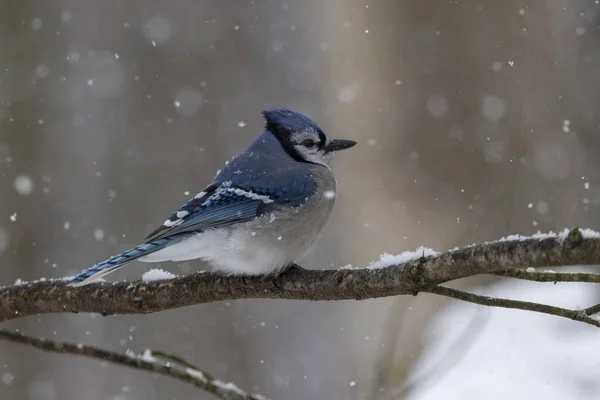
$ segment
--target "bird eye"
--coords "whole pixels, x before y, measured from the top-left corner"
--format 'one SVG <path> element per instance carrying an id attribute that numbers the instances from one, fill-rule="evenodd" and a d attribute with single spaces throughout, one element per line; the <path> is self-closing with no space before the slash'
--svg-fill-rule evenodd
<path id="1" fill-rule="evenodd" d="M 312 139 L 305 139 L 301 144 L 306 147 L 309 148 L 310 148 L 314 147 L 315 143 Z"/>

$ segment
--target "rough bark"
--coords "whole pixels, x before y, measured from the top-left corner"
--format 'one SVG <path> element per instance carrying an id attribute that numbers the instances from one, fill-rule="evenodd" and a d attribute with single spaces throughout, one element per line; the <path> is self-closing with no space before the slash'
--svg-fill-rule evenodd
<path id="1" fill-rule="evenodd" d="M 18 284 L 0 289 L 0 322 L 31 315 L 65 312 L 91 312 L 105 315 L 122 314 L 143 314 L 216 301 L 257 298 L 306 300 L 360 300 L 399 295 L 416 294 L 446 282 L 479 274 L 486 274 L 529 267 L 552 267 L 600 264 L 600 239 L 588 235 L 584 237 L 579 229 L 574 229 L 567 234 L 544 238 L 526 238 L 485 243 L 451 251 L 436 256 L 414 259 L 403 264 L 377 269 L 307 270 L 291 270 L 277 277 L 255 277 L 225 276 L 209 273 L 197 273 L 165 281 L 143 282 L 97 283 L 75 288 L 68 287 L 64 281 L 46 281 Z"/>

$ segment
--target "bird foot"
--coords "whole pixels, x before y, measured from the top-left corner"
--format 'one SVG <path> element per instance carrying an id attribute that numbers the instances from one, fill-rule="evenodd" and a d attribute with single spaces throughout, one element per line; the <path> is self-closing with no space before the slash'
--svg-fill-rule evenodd
<path id="1" fill-rule="evenodd" d="M 293 263 L 283 268 L 279 271 L 273 276 L 272 277 L 272 282 L 275 287 L 280 290 L 283 290 L 280 280 L 288 274 L 305 270 L 306 269 L 302 267 L 297 264 Z"/>
<path id="2" fill-rule="evenodd" d="M 280 270 L 278 274 L 276 275 L 280 276 L 285 274 L 291 271 L 301 271 L 306 269 L 304 268 L 299 265 L 295 263 L 292 263 Z"/>

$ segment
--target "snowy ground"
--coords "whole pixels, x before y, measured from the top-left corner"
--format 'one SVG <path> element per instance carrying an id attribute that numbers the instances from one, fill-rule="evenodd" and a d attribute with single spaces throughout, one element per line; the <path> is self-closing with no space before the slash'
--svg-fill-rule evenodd
<path id="1" fill-rule="evenodd" d="M 600 391 L 600 329 L 561 318 L 523 311 L 486 308 L 456 301 L 442 313 L 433 323 L 427 340 L 430 345 L 421 365 L 415 371 L 415 377 L 423 372 L 427 373 L 444 358 L 457 364 L 443 369 L 444 374 L 419 387 L 411 399 L 480 400 L 542 398 L 546 400 L 571 399 L 598 399 Z M 477 293 L 515 299 L 542 302 L 563 307 L 582 308 L 595 304 L 600 299 L 592 284 L 546 284 L 507 280 L 505 284 L 498 285 Z M 462 356 L 453 353 L 450 348 L 469 324 L 470 320 L 481 310 L 490 317 L 482 331 L 474 335 L 467 335 L 467 340 L 474 341 Z"/>

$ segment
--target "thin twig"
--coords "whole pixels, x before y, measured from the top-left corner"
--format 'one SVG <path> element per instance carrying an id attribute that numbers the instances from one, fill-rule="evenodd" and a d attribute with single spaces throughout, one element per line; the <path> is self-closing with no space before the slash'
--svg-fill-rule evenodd
<path id="1" fill-rule="evenodd" d="M 197 370 L 201 372 L 206 376 L 211 377 L 211 375 L 188 361 L 176 355 L 171 354 L 167 353 L 157 350 L 152 350 L 151 353 L 153 357 L 159 358 L 178 364 L 183 367 Z"/>
<path id="2" fill-rule="evenodd" d="M 584 273 L 568 273 L 546 272 L 538 272 L 536 271 L 532 272 L 520 270 L 508 270 L 504 271 L 493 272 L 494 275 L 538 282 L 552 282 L 550 283 L 565 282 L 592 283 L 600 283 L 600 274 Z"/>
<path id="3" fill-rule="evenodd" d="M 583 310 L 584 313 L 589 316 L 594 315 L 600 313 L 600 304 L 596 304 L 596 305 L 589 307 Z"/>
<path id="4" fill-rule="evenodd" d="M 532 311 L 545 314 L 553 315 L 589 324 L 600 328 L 600 321 L 589 317 L 600 308 L 600 304 L 590 308 L 591 310 L 589 315 L 587 310 L 573 310 L 537 303 L 515 300 L 499 298 L 495 298 L 471 293 L 443 286 L 436 286 L 423 291 L 464 301 L 487 306 Z"/>
<path id="5" fill-rule="evenodd" d="M 175 367 L 169 364 L 164 363 L 147 351 L 142 355 L 129 354 L 125 355 L 90 346 L 55 341 L 27 336 L 21 333 L 0 329 L 0 340 L 4 340 L 31 346 L 45 351 L 83 356 L 102 360 L 136 369 L 149 371 L 183 381 L 213 394 L 217 397 L 224 400 L 268 400 L 262 395 L 246 393 L 232 383 L 225 383 L 197 369 L 188 367 L 184 368 Z"/>

